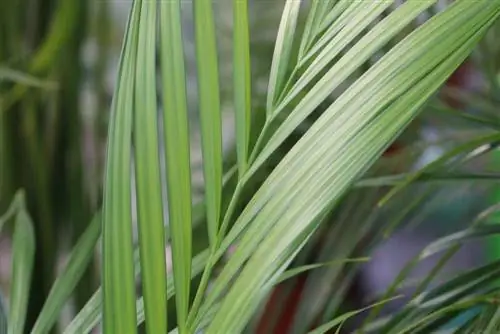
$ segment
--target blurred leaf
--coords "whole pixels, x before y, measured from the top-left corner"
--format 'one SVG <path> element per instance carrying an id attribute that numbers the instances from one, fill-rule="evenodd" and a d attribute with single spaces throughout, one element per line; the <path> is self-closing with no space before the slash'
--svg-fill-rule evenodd
<path id="1" fill-rule="evenodd" d="M 481 328 L 484 328 L 484 333 L 494 333 L 494 332 L 499 330 L 498 325 L 499 327 L 500 321 L 500 308 L 497 306 L 495 306 L 496 309 L 491 317 L 487 323 L 481 326 Z"/>
<path id="2" fill-rule="evenodd" d="M 497 133 L 493 133 L 480 136 L 471 140 L 464 144 L 460 145 L 446 153 L 434 161 L 423 168 L 420 169 L 416 172 L 411 174 L 402 181 L 380 200 L 379 205 L 382 205 L 407 186 L 413 181 L 417 179 L 425 173 L 431 172 L 436 169 L 441 167 L 451 161 L 451 159 L 463 154 L 468 154 L 467 159 L 469 159 L 475 155 L 481 154 L 492 148 L 491 144 L 495 143 L 500 139 L 500 135 Z"/>
<path id="3" fill-rule="evenodd" d="M 395 297 L 378 302 L 371 305 L 355 311 L 348 312 L 342 315 L 337 317 L 331 321 L 319 327 L 314 330 L 309 332 L 309 334 L 322 334 L 326 333 L 330 330 L 336 326 L 341 324 L 350 318 L 367 310 L 376 306 L 383 305 L 387 303 L 396 299 L 400 298 L 400 295 Z"/>
<path id="4" fill-rule="evenodd" d="M 435 312 L 439 312 L 449 306 L 453 309 L 455 303 L 460 304 L 463 299 L 478 298 L 475 294 L 479 293 L 480 298 L 485 298 L 488 294 L 490 284 L 495 282 L 498 276 L 498 262 L 494 262 L 468 271 L 426 292 L 423 292 L 417 296 L 400 311 L 392 317 L 390 321 L 376 330 L 381 333 L 400 333 L 403 327 L 414 327 L 423 323 L 423 319 L 429 319 L 427 317 Z"/>
<path id="5" fill-rule="evenodd" d="M 277 284 L 305 272 L 323 267 L 328 266 L 333 266 L 341 264 L 366 262 L 370 261 L 370 257 L 365 257 L 361 258 L 348 259 L 333 261 L 302 266 L 285 271 L 278 279 Z"/>
<path id="6" fill-rule="evenodd" d="M 8 334 L 20 334 L 24 333 L 28 302 L 33 269 L 35 250 L 35 239 L 32 220 L 25 210 L 24 197 L 22 192 L 15 197 L 19 198 L 17 212 L 15 216 L 13 236 L 13 253 L 11 273 L 11 288 L 9 298 L 10 300 L 8 326 Z"/>
<path id="7" fill-rule="evenodd" d="M 463 181 L 461 182 L 496 181 L 500 180 L 500 174 L 494 173 L 487 173 L 483 172 L 475 173 L 467 173 L 442 171 L 444 172 L 432 172 L 422 173 L 411 181 L 411 185 L 420 182 L 424 183 L 445 182 L 456 182 Z M 359 188 L 391 186 L 397 186 L 410 177 L 414 177 L 414 173 L 404 173 L 406 174 L 382 176 L 363 179 L 356 183 L 355 187 Z"/>
<path id="8" fill-rule="evenodd" d="M 31 333 L 35 334 L 40 333 L 48 333 L 57 321 L 64 306 L 68 299 L 71 295 L 85 271 L 94 254 L 96 244 L 101 234 L 101 214 L 97 213 L 91 223 L 72 250 L 65 268 L 54 283 L 34 326 Z"/>
<path id="9" fill-rule="evenodd" d="M 25 73 L 12 69 L 4 67 L 0 67 L 0 82 L 4 81 L 8 81 L 28 86 L 46 89 L 49 90 L 53 90 L 58 88 L 57 82 L 47 81 L 33 76 L 27 73 Z"/>
<path id="10" fill-rule="evenodd" d="M 8 316 L 6 306 L 5 306 L 3 293 L 0 290 L 0 334 L 6 334 L 8 329 L 8 321 L 7 323 Z"/>

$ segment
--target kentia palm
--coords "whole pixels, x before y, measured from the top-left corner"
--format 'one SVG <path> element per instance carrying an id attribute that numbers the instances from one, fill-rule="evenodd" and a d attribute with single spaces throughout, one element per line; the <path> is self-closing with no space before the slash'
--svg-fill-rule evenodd
<path id="1" fill-rule="evenodd" d="M 303 30 L 297 26 L 301 1 L 286 1 L 273 56 L 265 113 L 253 113 L 247 1 L 234 0 L 233 92 L 234 96 L 237 162 L 232 173 L 237 182 L 233 192 L 223 185 L 219 103 L 215 97 L 220 93 L 216 67 L 216 37 L 210 0 L 200 0 L 195 5 L 195 28 L 197 40 L 201 122 L 206 189 L 205 202 L 206 219 L 194 220 L 189 169 L 189 149 L 180 1 L 136 1 L 131 10 L 111 113 L 105 179 L 103 215 L 103 286 L 76 317 L 66 333 L 85 333 L 102 319 L 105 333 L 133 333 L 146 318 L 146 332 L 155 333 L 175 326 L 180 333 L 192 333 L 199 329 L 209 333 L 237 333 L 243 331 L 275 284 L 280 281 L 294 259 L 337 207 L 340 201 L 416 116 L 428 100 L 467 57 L 500 14 L 500 0 L 454 1 L 445 11 L 438 13 L 417 29 L 406 29 L 417 17 L 435 4 L 435 0 L 409 0 L 397 6 L 391 1 L 364 2 L 354 1 L 313 1 Z M 448 283 L 417 300 L 418 305 L 409 304 L 403 313 L 382 323 L 382 332 L 415 332 L 448 317 L 459 309 L 490 300 L 491 290 L 476 297 L 468 286 L 477 280 L 489 282 L 496 269 L 490 265 Z M 154 64 L 155 44 L 151 34 L 155 31 L 157 13 L 159 20 L 161 87 L 165 141 L 169 204 L 169 235 L 173 248 L 173 274 L 166 275 L 163 234 L 158 149 Z M 52 290 L 57 299 L 46 304 L 38 321 L 40 328 L 51 328 L 80 273 L 67 274 L 77 262 L 83 268 L 94 243 L 81 241 L 78 252 L 74 252 L 62 280 L 57 281 Z M 130 160 L 135 159 L 139 205 L 140 257 L 135 256 L 131 237 Z M 191 257 L 192 226 L 207 221 L 210 244 L 206 251 Z M 305 130 L 300 126 L 343 84 L 347 85 Z M 330 305 L 328 314 L 335 319 L 315 331 L 322 333 L 339 324 L 351 314 L 341 316 L 336 305 Z M 379 60 L 359 73 L 359 69 L 404 30 L 407 36 L 392 45 Z M 175 294 L 177 316 L 176 325 L 166 323 L 166 300 Z M 137 299 L 133 282 L 140 268 L 145 298 Z M 315 322 L 313 317 L 295 324 L 294 331 L 306 332 Z M 447 299 L 445 304 L 437 302 L 456 288 L 467 294 Z M 470 150 L 496 138 L 490 135 L 467 146 Z M 196 291 L 190 291 L 190 279 L 201 274 L 201 281 Z M 352 234 L 359 241 L 371 230 L 362 228 Z M 292 135 L 298 137 L 286 151 L 280 150 Z M 236 248 L 227 261 L 220 261 L 234 243 Z M 277 164 L 269 173 L 264 168 L 272 158 Z M 339 261 L 345 262 L 350 254 L 339 251 Z M 263 126 L 255 127 L 257 117 L 263 120 Z M 488 235 L 499 231 L 491 229 L 480 233 Z M 94 242 L 93 234 L 83 236 Z M 251 133 L 258 134 L 254 144 Z"/>

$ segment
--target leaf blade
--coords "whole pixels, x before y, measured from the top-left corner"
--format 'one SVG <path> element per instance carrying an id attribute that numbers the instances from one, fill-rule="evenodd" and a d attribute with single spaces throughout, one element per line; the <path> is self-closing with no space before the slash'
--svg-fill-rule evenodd
<path id="1" fill-rule="evenodd" d="M 70 296 L 93 256 L 95 247 L 101 234 L 101 215 L 99 212 L 93 219 L 89 226 L 80 238 L 69 256 L 68 263 L 64 270 L 54 283 L 41 311 L 31 332 L 34 334 L 40 334 L 49 332 L 57 320 L 60 313 L 65 303 Z"/>
<path id="2" fill-rule="evenodd" d="M 22 206 L 16 215 L 13 239 L 12 279 L 10 297 L 10 301 L 8 325 L 8 334 L 20 334 L 24 332 L 27 311 L 30 286 L 32 276 L 35 252 L 35 239 L 33 225 L 30 217 Z"/>
<path id="3" fill-rule="evenodd" d="M 250 42 L 248 18 L 248 0 L 233 0 L 233 27 L 234 31 L 233 36 L 233 87 L 236 129 L 236 139 L 238 168 L 240 179 L 247 169 L 251 118 L 251 100 L 250 55 Z"/>
<path id="4" fill-rule="evenodd" d="M 103 202 L 103 239 L 102 243 L 103 263 L 103 328 L 105 332 L 115 333 L 136 333 L 135 312 L 135 290 L 132 243 L 131 192 L 131 146 L 135 69 L 137 50 L 137 38 L 140 14 L 141 0 L 135 0 L 132 6 L 126 31 L 125 41 L 123 46 L 117 83 L 111 108 L 111 119 L 109 127 L 108 144 L 106 160 Z"/>
<path id="5" fill-rule="evenodd" d="M 215 245 L 219 226 L 222 190 L 222 134 L 221 121 L 220 96 L 216 42 L 212 3 L 208 0 L 200 0 L 193 3 L 194 9 L 196 41 L 196 54 L 198 73 L 198 81 L 202 145 L 203 166 L 204 170 L 206 204 L 208 229 L 211 245 Z"/>
<path id="6" fill-rule="evenodd" d="M 143 1 L 141 11 L 136 72 L 134 123 L 135 162 L 139 242 L 141 271 L 145 314 L 146 318 L 146 329 L 148 333 L 167 333 L 167 277 L 163 217 L 163 200 L 162 202 L 158 132 L 156 94 L 156 31 L 157 1 Z"/>
<path id="7" fill-rule="evenodd" d="M 269 116 L 272 112 L 276 98 L 280 96 L 282 87 L 283 87 L 289 65 L 299 13 L 301 1 L 292 0 L 288 0 L 285 4 L 279 28 L 273 56 L 268 87 L 266 110 Z M 317 2 L 313 2 L 313 6 L 315 6 Z"/>
<path id="8" fill-rule="evenodd" d="M 186 327 L 190 290 L 192 238 L 191 231 L 192 218 L 191 207 L 191 185 L 189 143 L 189 128 L 188 123 L 185 70 L 183 48 L 180 0 L 160 1 L 160 40 L 162 81 L 163 87 L 162 93 L 166 167 L 167 171 L 167 183 L 169 222 L 171 232 L 172 252 L 178 323 L 181 334 L 186 331 Z"/>

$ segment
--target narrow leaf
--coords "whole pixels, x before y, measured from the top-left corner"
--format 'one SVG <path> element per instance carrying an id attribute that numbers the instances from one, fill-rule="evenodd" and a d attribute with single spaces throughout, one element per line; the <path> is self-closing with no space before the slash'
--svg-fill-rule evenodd
<path id="1" fill-rule="evenodd" d="M 28 305 L 29 294 L 32 277 L 35 249 L 35 239 L 32 221 L 28 214 L 25 212 L 24 208 L 20 208 L 16 216 L 14 224 L 12 269 L 12 275 L 8 327 L 8 334 L 23 334 L 24 330 Z"/>
<path id="2" fill-rule="evenodd" d="M 131 141 L 136 55 L 141 1 L 137 0 L 133 3 L 130 15 L 120 62 L 117 85 L 112 102 L 108 140 L 105 174 L 103 209 L 103 240 L 102 244 L 103 260 L 103 329 L 105 333 L 136 333 L 135 308 L 135 289 L 133 259 L 131 205 Z"/>
<path id="3" fill-rule="evenodd" d="M 212 5 L 211 0 L 198 0 L 193 3 L 194 9 L 196 41 L 196 57 L 197 61 L 200 117 L 201 123 L 202 151 L 205 185 L 205 196 L 207 215 L 208 232 L 211 245 L 215 245 L 219 224 L 221 205 L 222 183 L 222 139 L 221 116 L 216 40 Z"/>
<path id="4" fill-rule="evenodd" d="M 192 266 L 191 279 L 199 275 L 202 271 L 205 266 L 208 259 L 209 252 L 207 250 L 200 253 L 193 258 L 192 262 Z M 144 314 L 144 310 L 142 306 L 143 304 L 143 298 L 139 298 L 137 302 L 137 319 L 139 325 L 145 320 Z M 167 298 L 171 298 L 175 294 L 175 290 L 173 280 L 169 276 L 167 287 Z"/>
<path id="5" fill-rule="evenodd" d="M 163 113 L 165 144 L 165 154 L 167 174 L 167 186 L 169 219 L 172 241 L 172 256 L 176 294 L 177 318 L 181 334 L 185 332 L 189 301 L 190 289 L 192 240 L 191 229 L 192 220 L 191 205 L 191 177 L 190 173 L 189 132 L 186 96 L 186 87 L 181 14 L 181 0 L 160 1 L 160 34 L 162 83 Z"/>
<path id="6" fill-rule="evenodd" d="M 71 322 L 68 327 L 64 330 L 64 334 L 87 333 L 91 331 L 100 321 L 102 317 L 101 306 L 102 308 L 102 290 L 98 289 L 85 306 Z M 200 274 L 204 267 L 208 259 L 209 251 L 203 251 L 194 257 L 192 261 L 192 278 L 193 278 Z M 144 320 L 144 309 L 138 306 L 143 305 L 141 297 L 136 303 L 138 305 L 137 309 L 137 321 L 139 325 Z M 175 295 L 176 291 L 174 287 L 173 280 L 169 278 L 167 284 L 167 298 L 169 299 Z"/>
<path id="7" fill-rule="evenodd" d="M 157 1 L 142 1 L 138 46 L 136 73 L 134 123 L 134 134 L 138 224 L 141 272 L 146 322 L 146 329 L 148 333 L 165 333 L 167 329 L 167 298 L 166 294 L 167 278 L 165 251 L 164 227 L 161 184 L 157 114 L 158 115 L 156 99 L 156 33 Z"/>
<path id="8" fill-rule="evenodd" d="M 78 283 L 94 254 L 96 244 L 101 234 L 101 216 L 99 212 L 93 219 L 89 226 L 74 247 L 69 257 L 68 262 L 64 270 L 54 283 L 34 326 L 31 333 L 36 334 L 43 334 L 49 332 L 57 321 L 60 315 L 62 309 Z"/>
<path id="9" fill-rule="evenodd" d="M 397 46 L 382 60 L 369 71 L 358 83 L 368 84 L 368 78 L 382 69 L 386 60 L 403 72 L 399 75 L 391 75 L 378 84 L 366 88 L 367 100 L 352 92 L 346 92 L 336 103 L 344 98 L 354 102 L 348 109 L 339 108 L 350 116 L 337 118 L 332 110 L 327 110 L 289 152 L 272 173 L 247 206 L 235 225 L 252 221 L 239 243 L 236 251 L 215 282 L 210 299 L 239 272 L 238 276 L 231 286 L 207 332 L 236 332 L 242 329 L 260 297 L 254 293 L 266 284 L 272 274 L 268 271 L 286 262 L 308 232 L 314 229 L 316 220 L 341 197 L 355 180 L 367 170 L 409 123 L 428 99 L 469 54 L 484 32 L 500 12 L 499 4 L 483 1 L 481 7 L 464 0 L 458 2 Z M 440 43 L 445 43 L 448 52 L 444 53 L 436 46 Z M 421 52 L 429 53 L 428 58 L 417 56 Z M 398 89 L 402 89 L 401 94 L 395 93 Z M 398 54 L 404 51 L 405 58 Z"/>
<path id="10" fill-rule="evenodd" d="M 281 90 L 284 84 L 289 65 L 295 34 L 295 30 L 297 25 L 297 21 L 301 4 L 301 0 L 287 0 L 283 12 L 277 36 L 270 74 L 268 89 L 266 110 L 268 114 L 272 113 L 273 108 L 276 101 L 277 96 L 280 96 Z M 317 1 L 313 1 L 314 9 Z"/>
<path id="11" fill-rule="evenodd" d="M 409 184 L 423 175 L 443 166 L 444 164 L 449 163 L 451 159 L 463 154 L 473 152 L 477 149 L 488 145 L 488 149 L 492 147 L 488 144 L 496 143 L 500 138 L 500 134 L 496 133 L 479 136 L 469 141 L 464 144 L 460 145 L 446 153 L 434 161 L 415 172 L 410 174 L 398 184 L 387 194 L 379 201 L 379 205 L 383 205 L 385 203 L 402 190 L 406 188 Z"/>
<path id="12" fill-rule="evenodd" d="M 326 333 L 330 330 L 336 326 L 341 324 L 350 318 L 376 306 L 380 306 L 386 304 L 391 301 L 395 300 L 403 296 L 397 296 L 395 297 L 386 299 L 363 308 L 355 311 L 351 311 L 337 317 L 331 321 L 319 327 L 314 330 L 309 332 L 309 334 L 321 334 Z"/>
<path id="13" fill-rule="evenodd" d="M 236 141 L 238 165 L 238 169 L 240 178 L 243 176 L 247 168 L 251 119 L 251 100 L 250 43 L 248 13 L 248 0 L 233 0 L 233 68 L 233 80 L 234 102 L 236 129 Z"/>
<path id="14" fill-rule="evenodd" d="M 361 258 L 357 258 L 340 260 L 314 264 L 306 265 L 291 269 L 286 271 L 280 275 L 276 283 L 277 284 L 305 272 L 324 267 L 329 266 L 333 266 L 340 265 L 348 263 L 356 263 L 367 262 L 371 259 L 368 257 Z"/>
<path id="15" fill-rule="evenodd" d="M 256 161 L 252 165 L 248 174 L 251 174 L 261 166 L 269 157 L 286 139 L 328 96 L 334 90 L 379 49 L 399 32 L 426 8 L 437 0 L 426 0 L 424 1 L 410 1 L 404 4 L 379 23 L 356 43 L 345 55 L 341 57 L 300 101 L 263 149 Z M 326 58 L 318 56 L 319 61 L 308 68 L 308 74 L 304 74 L 295 84 L 293 89 L 276 109 L 274 114 L 279 114 L 291 100 L 297 96 L 311 81 L 342 49 L 344 44 L 347 45 L 357 34 L 351 34 L 348 29 L 345 34 L 332 42 L 329 51 L 325 54 Z"/>

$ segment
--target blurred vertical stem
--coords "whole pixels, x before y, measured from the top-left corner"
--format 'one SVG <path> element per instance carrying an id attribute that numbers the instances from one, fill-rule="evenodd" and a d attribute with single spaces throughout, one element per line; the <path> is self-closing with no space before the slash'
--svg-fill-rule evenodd
<path id="1" fill-rule="evenodd" d="M 82 115 L 79 108 L 79 93 L 81 89 L 83 64 L 80 56 L 87 29 L 87 21 L 88 7 L 85 1 L 75 1 L 75 10 L 80 14 L 75 16 L 74 31 L 73 36 L 63 54 L 64 65 L 60 67 L 61 82 L 66 83 L 61 87 L 60 96 L 61 103 L 60 110 L 62 121 L 61 127 L 62 133 L 59 152 L 67 152 L 66 161 L 60 161 L 67 166 L 66 184 L 62 188 L 60 194 L 69 200 L 68 206 L 69 210 L 67 217 L 72 225 L 73 233 L 73 244 L 75 244 L 86 229 L 91 219 L 90 207 L 87 196 L 85 196 L 84 177 L 83 167 L 87 165 L 83 155 Z M 75 300 L 77 309 L 81 309 L 92 295 L 95 289 L 95 271 L 92 262 L 83 276 L 75 292 Z"/>
<path id="2" fill-rule="evenodd" d="M 80 132 L 81 125 L 79 112 L 80 84 L 82 80 L 81 47 L 85 37 L 88 2 L 75 0 L 20 0 L 14 5 L 2 2 L 0 6 L 0 65 L 13 68 L 41 78 L 48 78 L 57 81 L 61 90 L 54 93 L 41 92 L 18 83 L 0 83 L 0 100 L 10 100 L 13 104 L 0 106 L 1 148 L 0 170 L 2 182 L 0 186 L 0 210 L 5 208 L 6 202 L 18 188 L 25 188 L 28 209 L 33 217 L 36 239 L 36 252 L 34 270 L 37 279 L 31 283 L 26 329 L 31 328 L 43 304 L 53 280 L 58 249 L 57 241 L 62 227 L 67 228 L 67 222 L 74 223 L 74 230 L 77 235 L 84 229 L 89 218 L 89 208 L 83 185 L 83 179 Z M 89 294 L 89 287 L 77 290 L 77 299 L 84 300 Z"/>

